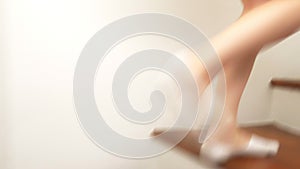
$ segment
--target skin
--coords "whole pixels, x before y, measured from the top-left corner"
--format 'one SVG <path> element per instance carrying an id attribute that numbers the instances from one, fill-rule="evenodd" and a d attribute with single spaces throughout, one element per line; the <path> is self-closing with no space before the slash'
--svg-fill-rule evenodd
<path id="1" fill-rule="evenodd" d="M 222 142 L 231 145 L 237 149 L 243 149 L 248 143 L 251 135 L 237 127 L 237 115 L 239 103 L 244 90 L 253 67 L 254 62 L 260 50 L 265 47 L 278 42 L 296 32 L 300 27 L 300 0 L 242 0 L 244 8 L 240 18 L 225 30 L 211 39 L 212 44 L 219 56 L 224 68 L 225 76 L 227 85 L 226 88 L 226 94 L 225 108 L 221 120 L 217 129 L 209 139 L 207 144 L 213 144 L 216 142 Z M 200 68 L 200 76 L 205 85 L 200 88 L 204 89 L 209 82 L 208 76 L 206 72 L 203 68 Z"/>

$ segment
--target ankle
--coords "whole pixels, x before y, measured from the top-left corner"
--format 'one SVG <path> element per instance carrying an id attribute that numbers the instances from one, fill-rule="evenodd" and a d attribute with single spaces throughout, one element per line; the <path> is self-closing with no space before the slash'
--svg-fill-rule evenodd
<path id="1" fill-rule="evenodd" d="M 221 119 L 220 120 L 217 128 L 219 128 L 223 130 L 227 130 L 236 129 L 237 127 L 237 122 L 236 118 L 231 115 L 229 115 L 223 114 Z"/>

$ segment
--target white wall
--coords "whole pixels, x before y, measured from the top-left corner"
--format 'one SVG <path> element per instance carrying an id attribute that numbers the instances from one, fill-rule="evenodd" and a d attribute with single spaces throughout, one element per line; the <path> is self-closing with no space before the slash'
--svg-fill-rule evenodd
<path id="1" fill-rule="evenodd" d="M 278 89 L 277 88 L 273 89 L 270 86 L 270 80 L 273 78 L 286 78 L 299 79 L 300 75 L 300 71 L 299 67 L 300 61 L 300 51 L 299 47 L 300 41 L 300 33 L 298 32 L 275 46 L 262 52 L 258 57 L 253 71 L 248 83 L 246 90 L 242 98 L 239 117 L 241 123 L 269 121 L 275 121 L 300 129 L 298 117 L 300 108 L 299 103 L 299 91 L 294 91 Z"/>
<path id="2" fill-rule="evenodd" d="M 291 89 L 286 89 L 276 88 L 275 90 L 274 88 L 272 95 L 271 114 L 271 118 L 275 120 L 278 123 L 279 127 L 283 127 L 283 129 L 285 129 L 291 132 L 300 133 L 300 120 L 299 122 L 300 116 L 300 107 L 299 103 L 300 97 L 300 90 L 296 91 Z"/>
<path id="3" fill-rule="evenodd" d="M 282 125 L 292 129 L 293 130 L 300 132 L 300 120 L 299 122 L 300 116 L 300 91 L 298 90 L 286 88 L 274 88 L 272 91 L 272 102 L 270 111 L 271 113 L 271 118 L 273 119 Z M 280 44 L 272 54 L 274 57 L 272 69 L 273 77 L 280 78 L 288 78 L 298 80 L 300 79 L 300 71 L 299 67 L 300 63 L 300 50 L 299 46 L 300 42 L 300 33 L 297 33 L 288 39 L 284 42 Z"/>
<path id="4" fill-rule="evenodd" d="M 6 9 L 4 8 L 5 4 L 2 0 L 0 3 L 0 25 L 1 29 L 0 34 L 0 139 L 0 168 L 5 168 L 8 155 L 8 152 L 6 148 L 7 144 L 7 142 L 9 139 L 9 134 L 8 130 L 9 130 L 8 126 L 9 120 L 7 113 L 7 105 L 6 107 L 7 102 L 6 97 L 7 99 L 6 87 L 7 79 L 6 81 L 7 71 L 6 69 L 8 65 L 9 67 L 9 63 L 6 58 L 7 58 L 7 46 L 6 42 L 7 38 L 6 34 L 7 32 L 6 19 L 5 15 Z"/>

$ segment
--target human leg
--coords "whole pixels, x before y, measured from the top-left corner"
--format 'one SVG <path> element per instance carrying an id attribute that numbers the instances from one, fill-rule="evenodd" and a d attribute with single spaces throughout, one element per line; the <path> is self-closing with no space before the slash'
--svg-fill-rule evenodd
<path id="1" fill-rule="evenodd" d="M 299 2 L 294 1 L 290 4 L 280 1 L 273 1 L 271 2 L 264 2 L 262 6 L 256 7 L 249 11 L 243 13 L 243 16 L 234 24 L 226 30 L 214 38 L 212 42 L 224 66 L 224 70 L 227 84 L 226 89 L 226 99 L 224 112 L 216 130 L 215 131 L 205 144 L 206 149 L 212 149 L 218 145 L 226 145 L 227 149 L 229 147 L 231 153 L 242 151 L 244 152 L 251 141 L 251 135 L 238 128 L 237 123 L 237 115 L 239 102 L 249 77 L 257 54 L 263 46 L 272 43 L 289 35 L 299 28 L 300 23 L 300 19 L 299 15 L 294 16 L 291 14 L 296 14 L 295 10 L 300 8 Z M 263 26 L 279 26 L 280 22 L 284 22 L 287 24 L 269 31 Z M 276 151 L 276 142 L 268 140 L 265 143 L 273 145 L 272 153 Z M 268 153 L 269 149 L 254 149 L 261 154 Z M 258 19 L 258 23 L 257 27 L 248 27 L 254 24 L 254 18 L 263 17 Z M 278 11 L 272 11 L 266 13 L 264 11 L 273 10 L 278 8 Z M 276 20 L 267 21 L 267 18 Z M 273 16 L 276 15 L 284 15 L 284 17 L 280 16 Z M 285 22 L 284 18 L 290 20 Z M 280 7 L 277 5 L 283 5 Z"/>

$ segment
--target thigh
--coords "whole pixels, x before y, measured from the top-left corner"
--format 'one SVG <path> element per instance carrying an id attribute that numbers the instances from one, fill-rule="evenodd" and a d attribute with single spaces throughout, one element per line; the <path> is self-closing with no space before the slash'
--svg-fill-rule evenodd
<path id="1" fill-rule="evenodd" d="M 265 3 L 253 9 L 245 14 L 229 27 L 219 34 L 212 39 L 212 43 L 216 50 L 221 60 L 224 64 L 232 59 L 236 59 L 238 57 L 246 57 L 245 53 L 251 53 L 254 51 L 258 51 L 264 46 L 277 41 L 290 35 L 299 29 L 300 25 L 300 0 L 273 0 Z"/>

